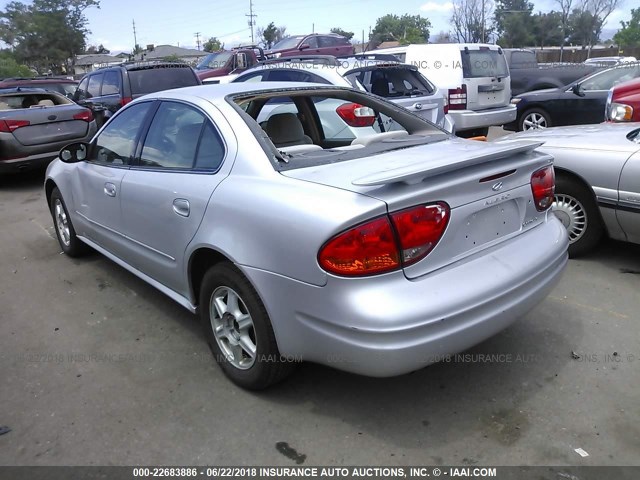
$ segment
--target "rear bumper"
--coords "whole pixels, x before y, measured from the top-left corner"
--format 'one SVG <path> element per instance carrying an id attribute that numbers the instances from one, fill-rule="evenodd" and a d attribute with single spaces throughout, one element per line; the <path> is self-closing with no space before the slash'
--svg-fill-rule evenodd
<path id="1" fill-rule="evenodd" d="M 517 110 L 515 105 L 509 105 L 504 107 L 479 111 L 465 110 L 450 110 L 449 113 L 455 122 L 456 131 L 460 131 L 503 125 L 515 121 L 516 119 Z"/>
<path id="2" fill-rule="evenodd" d="M 0 174 L 17 173 L 45 168 L 48 164 L 58 156 L 58 151 L 45 153 L 7 160 L 0 159 Z"/>
<path id="3" fill-rule="evenodd" d="M 436 362 L 445 355 L 460 352 L 499 332 L 542 301 L 559 279 L 567 263 L 567 235 L 563 225 L 550 213 L 548 220 L 515 238 L 437 271 L 414 280 L 408 280 L 401 271 L 370 278 L 348 279 L 331 277 L 324 287 L 313 286 L 267 272 L 241 266 L 259 292 L 269 312 L 281 353 L 356 373 L 380 377 L 403 374 Z"/>

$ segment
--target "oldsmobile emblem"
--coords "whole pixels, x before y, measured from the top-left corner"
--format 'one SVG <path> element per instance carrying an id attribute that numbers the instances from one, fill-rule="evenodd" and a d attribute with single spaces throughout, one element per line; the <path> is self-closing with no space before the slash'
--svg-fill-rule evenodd
<path id="1" fill-rule="evenodd" d="M 498 191 L 503 188 L 503 183 L 501 182 L 497 182 L 491 187 L 493 191 Z"/>

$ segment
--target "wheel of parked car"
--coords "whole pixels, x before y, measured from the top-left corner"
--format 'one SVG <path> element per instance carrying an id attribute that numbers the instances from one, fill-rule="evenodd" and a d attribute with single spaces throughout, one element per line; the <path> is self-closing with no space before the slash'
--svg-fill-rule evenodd
<path id="1" fill-rule="evenodd" d="M 602 221 L 595 201 L 592 194 L 588 188 L 565 176 L 558 176 L 556 180 L 556 187 L 555 200 L 552 207 L 555 214 L 567 229 L 569 236 L 569 256 L 574 257 L 584 255 L 593 249 L 599 242 L 604 232 Z"/>
<path id="2" fill-rule="evenodd" d="M 265 388 L 283 379 L 293 370 L 294 364 L 281 358 L 269 317 L 263 304 L 255 290 L 246 278 L 231 263 L 220 263 L 211 268 L 204 276 L 200 293 L 200 303 L 201 319 L 207 340 L 217 362 L 232 381 L 245 388 L 256 390 Z"/>
<path id="3" fill-rule="evenodd" d="M 50 198 L 50 207 L 58 240 L 61 248 L 65 254 L 71 257 L 77 257 L 87 252 L 88 246 L 80 240 L 77 237 L 62 196 L 57 187 L 53 189 Z"/>
<path id="4" fill-rule="evenodd" d="M 519 131 L 524 131 L 532 129 L 542 129 L 547 128 L 552 126 L 552 124 L 548 113 L 541 109 L 535 108 L 526 111 L 520 118 L 519 127 Z"/>

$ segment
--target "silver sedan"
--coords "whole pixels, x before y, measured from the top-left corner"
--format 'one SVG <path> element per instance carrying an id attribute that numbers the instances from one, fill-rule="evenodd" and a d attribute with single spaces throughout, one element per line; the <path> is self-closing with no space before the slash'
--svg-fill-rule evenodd
<path id="1" fill-rule="evenodd" d="M 640 124 L 625 124 L 603 123 L 605 124 L 554 128 L 542 130 L 534 130 L 504 137 L 496 143 L 502 144 L 525 139 L 545 142 L 540 150 L 553 155 L 556 174 L 556 196 L 553 209 L 568 231 L 570 240 L 569 252 L 571 256 L 583 255 L 592 250 L 605 235 L 617 240 L 640 243 Z"/>
<path id="2" fill-rule="evenodd" d="M 286 83 L 255 84 L 244 83 L 178 89 L 145 96 L 122 108 L 98 133 L 91 143 L 67 145 L 47 171 L 45 187 L 61 249 L 73 257 L 92 247 L 194 312 L 198 312 L 211 349 L 226 375 L 244 388 L 261 389 L 284 378 L 298 360 L 311 361 L 370 376 L 392 376 L 418 369 L 488 338 L 540 303 L 557 282 L 567 262 L 567 234 L 550 210 L 555 186 L 551 157 L 535 150 L 539 143 L 524 141 L 504 146 L 458 139 L 385 99 L 347 88 Z M 357 125 L 384 125 L 389 118 L 402 127 L 363 138 L 325 138 L 320 110 L 314 107 L 325 100 L 339 103 L 345 121 Z M 295 104 L 295 111 L 270 115 L 263 129 L 256 121 L 271 101 Z"/>

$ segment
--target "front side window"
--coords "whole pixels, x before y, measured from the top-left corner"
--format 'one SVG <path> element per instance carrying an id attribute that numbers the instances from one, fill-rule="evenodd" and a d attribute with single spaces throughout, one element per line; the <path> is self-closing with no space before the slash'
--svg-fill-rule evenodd
<path id="1" fill-rule="evenodd" d="M 309 45 L 309 47 L 313 49 L 318 48 L 318 41 L 316 36 L 310 36 L 312 37 L 307 37 L 303 42 L 302 44 L 305 45 Z"/>
<path id="2" fill-rule="evenodd" d="M 89 78 L 84 78 L 79 85 L 76 90 L 74 94 L 74 98 L 76 101 L 88 99 L 88 86 Z"/>
<path id="3" fill-rule="evenodd" d="M 158 109 L 151 124 L 145 140 L 140 159 L 140 166 L 147 167 L 186 170 L 216 170 L 222 161 L 224 152 L 223 143 L 211 123 L 201 112 L 190 106 L 176 102 L 163 102 Z"/>
<path id="4" fill-rule="evenodd" d="M 151 106 L 151 102 L 143 102 L 132 106 L 124 110 L 111 120 L 100 134 L 94 146 L 90 160 L 101 164 L 122 166 L 123 165 L 130 165 L 139 131 Z"/>
<path id="5" fill-rule="evenodd" d="M 623 66 L 597 73 L 580 83 L 581 88 L 585 90 L 590 90 L 594 91 L 599 90 L 608 90 L 619 83 L 620 83 L 637 78 L 640 74 L 640 67 L 635 65 L 633 66 Z"/>

